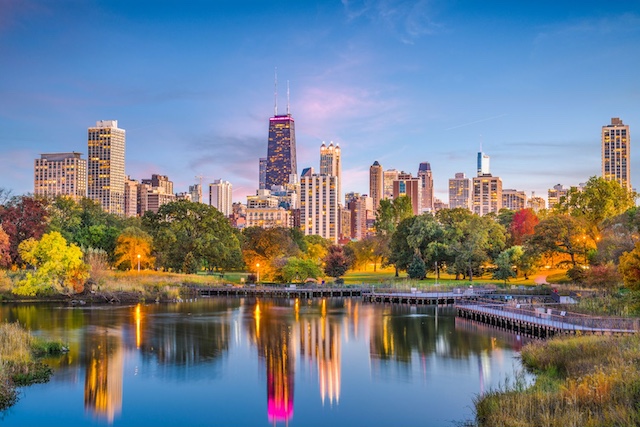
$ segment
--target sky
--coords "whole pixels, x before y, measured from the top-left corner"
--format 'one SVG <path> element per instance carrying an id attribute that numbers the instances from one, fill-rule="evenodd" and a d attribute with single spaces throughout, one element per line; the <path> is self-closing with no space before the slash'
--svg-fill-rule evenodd
<path id="1" fill-rule="evenodd" d="M 640 189 L 640 158 L 633 142 L 640 137 L 640 1 L 586 1 L 325 0 L 321 1 L 87 0 L 0 0 L 0 186 L 16 195 L 32 193 L 34 160 L 44 153 L 76 151 L 87 155 L 87 129 L 100 120 L 118 120 L 119 127 L 126 130 L 126 173 L 138 181 L 154 174 L 168 175 L 178 193 L 201 180 L 206 184 L 218 178 L 232 182 L 234 201 L 243 201 L 258 188 L 258 158 L 266 157 L 269 119 L 274 113 L 274 75 L 277 69 L 278 114 L 286 114 L 288 81 L 290 112 L 295 120 L 299 171 L 309 166 L 319 169 L 319 148 L 323 141 L 341 144 L 343 162 L 343 192 L 369 193 L 369 167 L 376 160 L 386 169 L 417 173 L 420 162 L 430 162 L 436 197 L 448 203 L 448 180 L 458 172 L 475 177 L 477 151 L 490 155 L 491 173 L 502 178 L 503 186 L 544 197 L 554 185 L 574 186 L 601 172 L 600 129 L 616 116 L 630 126 L 632 187 Z"/>

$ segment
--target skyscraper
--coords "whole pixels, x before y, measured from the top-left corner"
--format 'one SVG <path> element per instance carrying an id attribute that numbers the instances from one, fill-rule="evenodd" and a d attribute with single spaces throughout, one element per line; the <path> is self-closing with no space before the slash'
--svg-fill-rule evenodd
<path id="1" fill-rule="evenodd" d="M 487 175 L 490 174 L 490 157 L 484 153 L 482 152 L 478 152 L 477 159 L 477 176 Z"/>
<path id="2" fill-rule="evenodd" d="M 401 172 L 393 183 L 393 199 L 396 199 L 401 196 L 406 196 L 410 198 L 414 215 L 419 215 L 420 213 L 421 200 L 420 183 L 420 179 L 416 177 L 412 177 L 410 173 Z"/>
<path id="3" fill-rule="evenodd" d="M 496 213 L 497 214 L 502 207 L 502 180 L 498 177 L 494 177 L 490 174 L 484 174 L 484 175 L 473 178 L 473 212 L 478 215 L 482 216 L 491 212 Z"/>
<path id="4" fill-rule="evenodd" d="M 54 196 L 63 195 L 68 196 L 77 201 L 87 196 L 87 164 L 86 160 L 81 158 L 81 154 L 76 152 L 65 153 L 41 154 L 40 159 L 36 159 L 34 163 L 34 195 L 39 196 Z"/>
<path id="5" fill-rule="evenodd" d="M 391 169 L 384 171 L 383 176 L 384 176 L 383 181 L 383 199 L 393 199 L 394 197 L 393 182 L 398 179 L 399 171 L 395 169 Z"/>
<path id="6" fill-rule="evenodd" d="M 420 181 L 420 190 L 421 194 L 420 196 L 421 200 L 420 205 L 420 212 L 433 211 L 434 200 L 433 185 L 433 178 L 431 168 L 429 162 L 423 162 L 419 164 L 418 177 Z"/>
<path id="7" fill-rule="evenodd" d="M 622 120 L 618 118 L 612 118 L 610 125 L 603 126 L 601 135 L 602 141 L 602 177 L 608 181 L 616 181 L 623 187 L 629 190 L 632 190 L 630 174 L 630 139 L 629 126 L 623 124 Z"/>
<path id="8" fill-rule="evenodd" d="M 341 188 L 341 150 L 339 146 L 335 145 L 331 141 L 328 148 L 323 141 L 320 150 L 320 175 L 330 175 L 338 177 L 337 184 L 337 199 L 339 203 L 342 197 Z"/>
<path id="9" fill-rule="evenodd" d="M 125 174 L 125 130 L 118 128 L 118 120 L 102 120 L 97 122 L 95 127 L 88 128 L 88 171 L 87 182 L 89 198 L 98 202 L 106 212 L 123 216 L 124 212 Z"/>
<path id="10" fill-rule="evenodd" d="M 472 188 L 470 179 L 465 177 L 465 173 L 455 173 L 455 178 L 449 180 L 449 206 L 451 209 L 458 208 L 465 208 L 471 210 L 473 189 Z"/>
<path id="11" fill-rule="evenodd" d="M 373 207 L 374 215 L 378 210 L 380 201 L 383 197 L 384 185 L 384 173 L 382 167 L 378 161 L 374 161 L 373 165 L 370 168 L 370 185 L 369 194 L 373 201 Z"/>
<path id="12" fill-rule="evenodd" d="M 560 202 L 562 198 L 568 196 L 569 189 L 565 188 L 560 184 L 556 184 L 553 188 L 548 190 L 548 205 L 549 209 L 551 209 Z"/>
<path id="13" fill-rule="evenodd" d="M 335 243 L 338 241 L 339 211 L 337 196 L 337 185 L 338 177 L 333 175 L 313 174 L 313 168 L 306 168 L 301 177 L 300 202 L 300 225 L 305 235 L 319 235 Z"/>
<path id="14" fill-rule="evenodd" d="M 232 213 L 232 185 L 230 182 L 218 179 L 209 185 L 209 204 L 217 209 L 226 217 L 230 216 Z"/>
<path id="15" fill-rule="evenodd" d="M 267 162 L 267 158 L 260 158 L 259 161 L 259 189 L 266 189 L 266 178 Z"/>
<path id="16" fill-rule="evenodd" d="M 502 208 L 508 209 L 513 211 L 517 211 L 526 208 L 527 198 L 525 191 L 518 190 L 512 189 L 502 189 Z"/>
<path id="17" fill-rule="evenodd" d="M 274 116 L 270 118 L 269 127 L 268 147 L 265 177 L 265 188 L 268 189 L 275 185 L 286 186 L 291 180 L 291 175 L 297 176 L 297 166 L 295 132 L 295 123 L 289 111 L 289 92 L 287 87 L 287 115 L 278 115 L 277 108 L 277 78 L 276 80 L 276 90 L 274 96 L 275 100 L 274 111 Z"/>

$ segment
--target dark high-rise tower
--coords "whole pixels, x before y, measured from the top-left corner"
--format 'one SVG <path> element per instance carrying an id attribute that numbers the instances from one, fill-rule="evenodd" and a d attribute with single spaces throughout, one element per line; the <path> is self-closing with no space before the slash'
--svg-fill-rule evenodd
<path id="1" fill-rule="evenodd" d="M 277 89 L 275 93 L 275 99 L 274 116 L 270 118 L 265 183 L 266 189 L 271 189 L 272 186 L 281 185 L 283 186 L 289 183 L 291 175 L 297 175 L 296 147 L 295 136 L 295 124 L 294 120 L 289 112 L 289 91 L 287 87 L 287 115 L 277 115 Z"/>

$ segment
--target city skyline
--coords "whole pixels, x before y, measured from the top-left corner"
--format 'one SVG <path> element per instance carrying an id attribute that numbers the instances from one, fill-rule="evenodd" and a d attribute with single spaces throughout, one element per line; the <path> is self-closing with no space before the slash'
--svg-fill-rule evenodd
<path id="1" fill-rule="evenodd" d="M 126 174 L 137 179 L 159 173 L 170 177 L 177 191 L 184 192 L 202 176 L 205 184 L 221 178 L 233 184 L 233 201 L 243 201 L 258 188 L 258 164 L 267 154 L 267 129 L 273 106 L 273 72 L 277 66 L 281 82 L 290 81 L 290 112 L 296 118 L 297 172 L 317 163 L 317 146 L 330 140 L 342 147 L 342 192 L 369 193 L 369 166 L 377 160 L 383 168 L 416 173 L 422 161 L 431 164 L 435 197 L 448 201 L 448 181 L 458 172 L 474 177 L 476 153 L 482 151 L 491 157 L 491 173 L 501 178 L 505 187 L 544 197 L 556 183 L 569 187 L 601 174 L 600 133 L 613 117 L 619 117 L 633 131 L 640 127 L 640 83 L 634 78 L 640 59 L 632 54 L 640 38 L 640 5 L 618 5 L 613 10 L 606 2 L 584 2 L 578 7 L 548 2 L 522 6 L 498 1 L 478 6 L 440 2 L 305 2 L 284 8 L 253 2 L 241 2 L 234 9 L 206 2 L 177 3 L 78 2 L 12 1 L 4 3 L 0 27 L 0 52 L 8 65 L 0 71 L 0 186 L 16 194 L 33 193 L 33 161 L 45 152 L 86 152 L 86 129 L 98 120 L 115 120 L 127 131 Z M 631 147 L 632 187 L 639 188 L 638 157 Z M 110 26 L 92 26 L 104 18 Z"/>

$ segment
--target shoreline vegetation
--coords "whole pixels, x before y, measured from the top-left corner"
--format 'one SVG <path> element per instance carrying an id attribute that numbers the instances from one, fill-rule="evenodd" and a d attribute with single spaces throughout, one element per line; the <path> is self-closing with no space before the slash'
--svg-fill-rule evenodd
<path id="1" fill-rule="evenodd" d="M 44 341 L 33 336 L 17 323 L 1 323 L 0 328 L 0 411 L 4 410 L 16 403 L 18 396 L 17 387 L 49 381 L 53 372 L 51 368 L 41 361 L 43 357 L 60 355 L 68 350 L 61 343 Z"/>
<path id="2" fill-rule="evenodd" d="M 640 398 L 640 337 L 636 335 L 630 336 L 593 336 L 561 337 L 531 343 L 522 348 L 521 357 L 525 369 L 536 375 L 533 384 L 529 385 L 521 372 L 514 380 L 475 398 L 476 422 L 477 427 L 536 426 L 562 427 L 573 426 L 593 427 L 600 426 L 628 426 L 640 424 L 640 409 L 638 405 Z"/>

